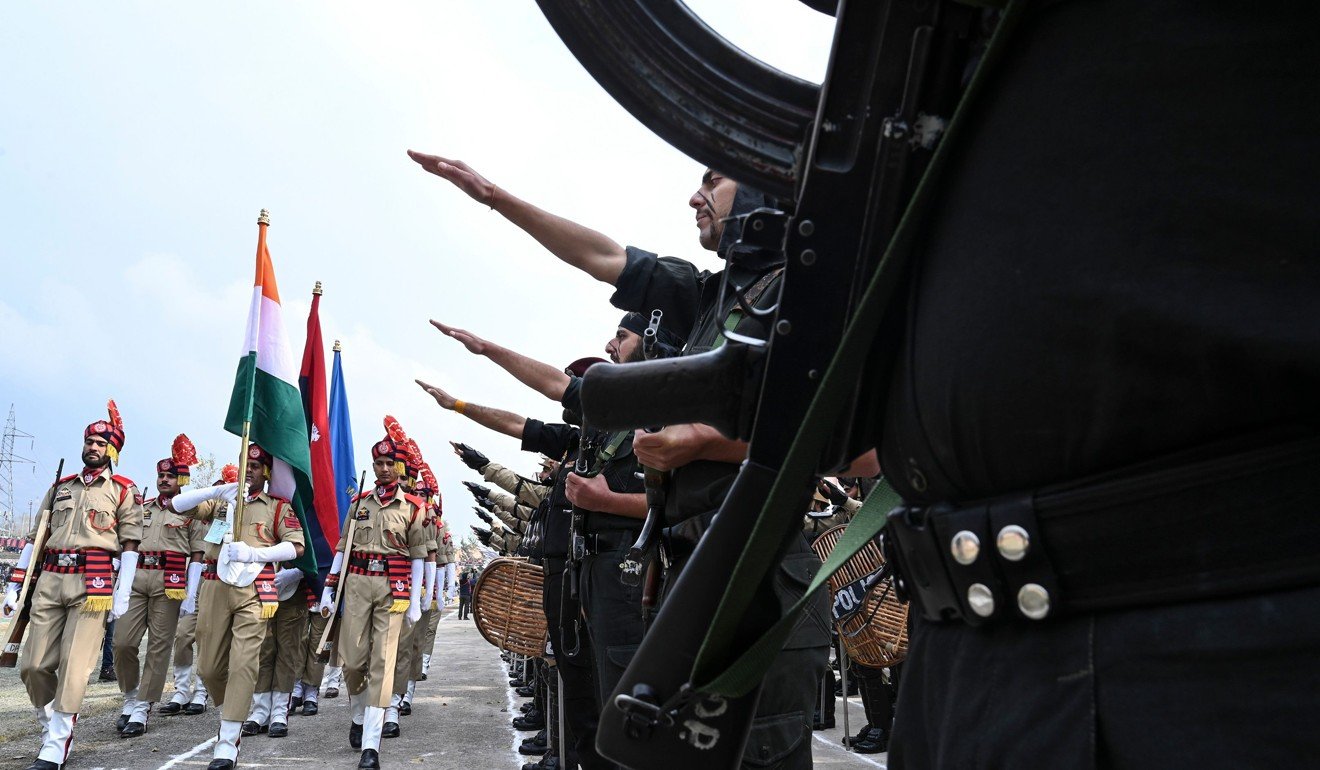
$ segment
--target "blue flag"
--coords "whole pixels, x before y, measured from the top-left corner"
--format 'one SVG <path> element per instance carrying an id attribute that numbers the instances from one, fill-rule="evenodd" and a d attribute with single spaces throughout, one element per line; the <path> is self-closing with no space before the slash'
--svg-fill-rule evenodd
<path id="1" fill-rule="evenodd" d="M 350 510 L 352 498 L 357 490 L 358 476 L 354 457 L 350 418 L 341 364 L 341 354 L 336 343 L 334 354 L 328 411 L 329 415 L 329 428 L 334 474 L 338 495 L 338 507 L 341 529 Z"/>

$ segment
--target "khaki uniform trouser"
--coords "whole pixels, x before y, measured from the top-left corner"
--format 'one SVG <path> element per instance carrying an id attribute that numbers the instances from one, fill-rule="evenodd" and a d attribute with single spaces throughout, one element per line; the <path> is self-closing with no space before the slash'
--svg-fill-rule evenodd
<path id="1" fill-rule="evenodd" d="M 425 634 L 426 613 L 424 612 L 422 618 L 409 627 L 406 623 L 400 634 L 399 647 L 396 657 L 392 692 L 396 695 L 405 695 L 409 680 L 415 680 L 420 676 L 421 660 L 420 653 L 421 641 Z"/>
<path id="2" fill-rule="evenodd" d="M 191 666 L 194 661 L 194 651 L 193 646 L 196 639 L 196 635 L 198 612 L 181 617 L 176 628 L 173 646 L 173 667 L 177 668 Z"/>
<path id="3" fill-rule="evenodd" d="M 366 705 L 384 708 L 389 706 L 394 684 L 396 659 L 405 613 L 389 613 L 393 598 L 386 576 L 347 574 L 344 578 L 345 602 L 339 641 L 339 654 L 343 662 L 344 680 L 350 694 L 356 696 L 366 692 Z"/>
<path id="4" fill-rule="evenodd" d="M 127 613 L 116 621 L 113 642 L 114 663 L 120 689 L 125 694 L 137 689 L 137 700 L 154 703 L 160 699 L 169 667 L 171 650 L 179 620 L 179 608 L 182 602 L 165 597 L 163 570 L 138 570 L 135 575 Z M 148 647 L 139 678 L 139 646 L 144 633 L 148 633 Z"/>
<path id="5" fill-rule="evenodd" d="M 196 633 L 198 641 L 197 662 L 198 673 L 215 703 L 222 707 L 222 720 L 243 721 L 247 717 L 258 674 L 261 649 L 269 622 L 261 618 L 261 605 L 254 586 L 238 588 L 216 580 L 203 580 L 199 594 L 199 615 Z"/>
<path id="6" fill-rule="evenodd" d="M 84 575 L 80 573 L 66 574 L 42 572 L 36 581 L 25 643 L 21 650 L 20 675 L 33 705 L 39 709 L 53 701 L 53 710 L 66 713 L 78 713 L 92 672 L 100 661 L 107 611 L 84 612 L 81 607 L 86 597 Z"/>
<path id="7" fill-rule="evenodd" d="M 275 615 L 271 620 L 261 650 L 261 660 L 256 682 L 256 692 L 271 692 L 290 693 L 303 666 L 306 649 L 306 638 L 308 623 L 308 612 L 305 598 L 298 592 L 290 599 L 280 602 Z"/>
<path id="8" fill-rule="evenodd" d="M 327 664 L 318 660 L 317 651 L 321 637 L 329 620 L 318 612 L 309 611 L 308 634 L 302 668 L 297 673 L 297 678 L 315 688 L 319 688 Z"/>
<path id="9" fill-rule="evenodd" d="M 426 633 L 421 645 L 421 652 L 427 654 L 431 654 L 433 650 L 437 633 L 438 625 L 442 616 L 442 606 L 431 610 L 424 616 L 423 620 L 426 625 Z"/>

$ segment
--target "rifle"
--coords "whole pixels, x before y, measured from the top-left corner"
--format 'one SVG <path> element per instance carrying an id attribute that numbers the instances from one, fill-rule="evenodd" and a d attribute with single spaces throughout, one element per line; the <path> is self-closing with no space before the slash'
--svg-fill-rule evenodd
<path id="1" fill-rule="evenodd" d="M 731 177 L 785 199 L 785 211 L 757 210 L 743 224 L 743 241 L 784 254 L 784 273 L 767 340 L 728 335 L 726 345 L 700 356 L 591 370 L 583 385 L 584 410 L 595 425 L 607 428 L 674 422 L 705 422 L 731 437 L 750 439 L 748 459 L 611 698 L 603 705 L 596 745 L 604 756 L 633 768 L 737 766 L 748 736 L 765 668 L 781 646 L 766 630 L 785 628 L 771 583 L 772 571 L 796 536 L 815 475 L 869 449 L 870 431 L 853 436 L 853 426 L 870 426 L 874 416 L 858 408 L 859 394 L 887 387 L 895 339 L 875 331 L 902 315 L 892 301 L 904 276 L 916 224 L 933 188 L 922 176 L 945 151 L 930 152 L 947 128 L 957 126 L 978 11 L 946 1 L 841 2 L 826 80 L 818 89 L 763 66 L 717 37 L 678 2 L 538 0 L 545 15 L 584 66 L 627 109 L 681 150 Z M 994 59 L 1012 9 L 1001 24 L 983 61 Z M 835 355 L 850 340 L 849 356 Z"/>
<path id="2" fill-rule="evenodd" d="M 51 507 L 47 507 L 40 513 L 28 567 L 19 593 L 17 605 L 20 609 L 14 616 L 10 624 L 9 635 L 0 658 L 0 667 L 11 668 L 16 666 L 20 647 L 29 622 L 32 602 L 31 587 L 37 573 L 41 568 L 45 545 L 49 532 L 49 523 Z M 63 457 L 58 464 L 51 495 L 52 506 L 64 465 Z"/>
<path id="3" fill-rule="evenodd" d="M 330 611 L 329 618 L 318 645 L 316 653 L 319 662 L 327 662 L 338 639 L 340 629 L 341 609 L 356 526 L 357 516 L 361 504 L 363 487 L 365 483 L 365 470 L 360 477 L 354 504 L 348 519 L 349 524 L 345 536 L 345 545 L 344 554 L 341 564 L 340 583 L 335 592 L 334 605 Z"/>

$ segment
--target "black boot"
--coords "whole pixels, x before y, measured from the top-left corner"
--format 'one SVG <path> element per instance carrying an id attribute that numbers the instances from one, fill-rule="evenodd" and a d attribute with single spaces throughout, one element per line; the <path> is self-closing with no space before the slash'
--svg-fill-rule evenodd
<path id="1" fill-rule="evenodd" d="M 61 770 L 62 766 L 55 763 L 37 758 L 34 762 L 25 769 L 27 770 Z"/>
<path id="2" fill-rule="evenodd" d="M 887 752 L 889 737 L 887 731 L 872 726 L 851 743 L 853 751 L 860 754 L 873 754 Z"/>
<path id="3" fill-rule="evenodd" d="M 235 767 L 235 762 L 232 760 L 218 758 L 213 760 L 207 765 L 207 770 L 233 770 Z"/>
<path id="4" fill-rule="evenodd" d="M 363 726 L 359 724 L 351 724 L 349 734 L 349 742 L 351 747 L 355 749 L 361 749 L 363 732 Z"/>
<path id="5" fill-rule="evenodd" d="M 125 728 L 130 719 L 130 714 L 121 714 L 117 719 L 115 723 L 116 731 L 121 733 Z"/>
<path id="6" fill-rule="evenodd" d="M 145 723 L 129 721 L 120 733 L 120 738 L 127 738 L 138 737 L 145 734 L 146 730 Z"/>
<path id="7" fill-rule="evenodd" d="M 267 732 L 268 728 L 266 725 L 261 725 L 253 721 L 249 720 L 242 723 L 240 732 L 241 736 L 246 737 L 252 736 Z"/>
<path id="8" fill-rule="evenodd" d="M 269 736 L 273 738 L 278 738 L 287 737 L 289 733 L 287 723 L 277 722 L 272 722 L 269 728 Z"/>
<path id="9" fill-rule="evenodd" d="M 160 707 L 157 711 L 158 714 L 163 715 L 178 715 L 182 710 L 184 705 L 171 701 L 170 701 Z"/>
<path id="10" fill-rule="evenodd" d="M 543 755 L 549 750 L 547 730 L 542 730 L 533 737 L 525 740 L 524 739 L 518 749 L 519 754 L 533 756 Z"/>
<path id="11" fill-rule="evenodd" d="M 535 731 L 540 730 L 546 727 L 545 719 L 543 713 L 538 709 L 534 709 L 521 716 L 515 717 L 512 721 L 512 725 L 516 730 L 523 731 Z"/>
<path id="12" fill-rule="evenodd" d="M 381 737 L 384 739 L 398 738 L 401 733 L 400 725 L 396 722 L 385 722 L 382 728 Z"/>
<path id="13" fill-rule="evenodd" d="M 360 769 L 377 770 L 381 767 L 379 759 L 379 754 L 377 750 L 371 749 L 364 749 L 357 767 Z"/>

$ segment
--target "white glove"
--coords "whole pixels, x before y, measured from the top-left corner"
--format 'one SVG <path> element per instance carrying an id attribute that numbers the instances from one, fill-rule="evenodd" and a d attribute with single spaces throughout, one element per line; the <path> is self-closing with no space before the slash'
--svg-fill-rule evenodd
<path id="1" fill-rule="evenodd" d="M 186 597 L 180 607 L 180 618 L 195 613 L 200 582 L 204 565 L 200 562 L 190 562 L 188 569 Z"/>
<path id="2" fill-rule="evenodd" d="M 294 568 L 286 568 L 278 571 L 275 577 L 275 584 L 278 597 L 282 601 L 289 599 L 293 594 L 302 578 L 302 574 L 301 570 Z"/>
<path id="3" fill-rule="evenodd" d="M 136 569 L 138 562 L 139 554 L 135 551 L 126 551 L 121 554 L 118 581 L 115 586 L 110 620 L 115 620 L 127 613 Z"/>
<path id="4" fill-rule="evenodd" d="M 9 582 L 6 588 L 3 607 L 3 613 L 4 617 L 9 617 L 17 610 L 18 594 L 21 587 L 19 583 Z"/>
<path id="5" fill-rule="evenodd" d="M 415 558 L 411 560 L 410 604 L 406 612 L 405 619 L 410 626 L 420 620 L 422 612 L 421 597 L 424 569 L 423 564 L 425 559 Z"/>
<path id="6" fill-rule="evenodd" d="M 323 590 L 318 611 L 324 617 L 328 617 L 334 611 L 334 602 L 333 591 L 331 587 L 326 586 Z"/>
<path id="7" fill-rule="evenodd" d="M 240 541 L 229 543 L 229 560 L 236 563 L 273 562 L 281 562 L 295 559 L 297 555 L 294 543 L 284 542 L 272 546 L 262 547 L 252 547 Z"/>
<path id="8" fill-rule="evenodd" d="M 232 502 L 237 498 L 237 481 L 229 484 L 191 489 L 180 493 L 171 499 L 170 506 L 175 512 L 182 513 L 192 510 L 203 502 L 222 497 Z"/>
<path id="9" fill-rule="evenodd" d="M 423 567 L 424 571 L 423 587 L 420 595 L 423 606 L 423 611 L 428 611 L 431 607 L 431 598 L 434 592 L 437 575 L 436 563 L 429 561 L 424 561 Z"/>

